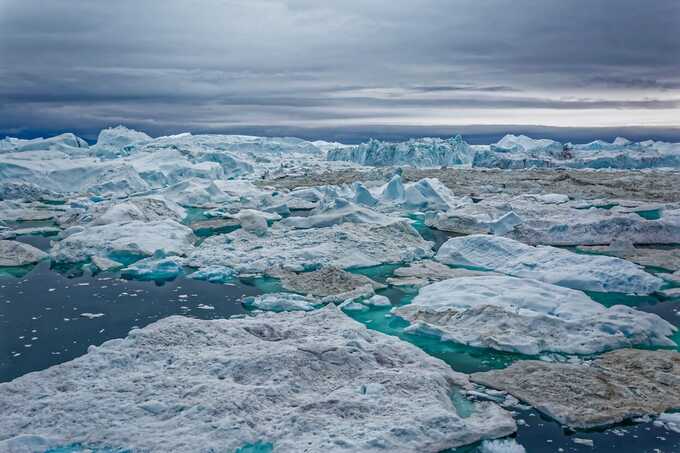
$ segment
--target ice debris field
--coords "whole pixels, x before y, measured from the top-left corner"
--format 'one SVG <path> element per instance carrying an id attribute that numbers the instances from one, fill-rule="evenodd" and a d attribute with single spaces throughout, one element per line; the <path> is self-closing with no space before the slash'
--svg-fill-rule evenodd
<path id="1" fill-rule="evenodd" d="M 120 126 L 103 130 L 94 145 L 70 133 L 44 139 L 0 139 L 0 452 L 415 452 L 463 452 L 494 453 L 608 451 L 680 452 L 680 144 L 622 139 L 576 144 L 509 135 L 492 145 L 470 145 L 461 137 L 412 139 L 398 144 L 373 140 L 357 145 L 289 138 L 182 134 L 157 138 Z"/>

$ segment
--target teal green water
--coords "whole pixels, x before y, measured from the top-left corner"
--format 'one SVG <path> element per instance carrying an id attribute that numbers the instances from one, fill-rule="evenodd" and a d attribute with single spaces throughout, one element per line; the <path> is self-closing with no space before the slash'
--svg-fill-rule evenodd
<path id="1" fill-rule="evenodd" d="M 258 443 L 245 445 L 235 450 L 234 453 L 269 453 L 273 452 L 273 443 L 257 442 Z"/>
<path id="2" fill-rule="evenodd" d="M 621 293 L 615 293 L 611 292 L 607 293 L 603 292 L 599 292 L 585 291 L 587 295 L 604 306 L 609 307 L 616 305 L 624 305 L 632 307 L 636 307 L 645 304 L 654 304 L 659 302 L 659 299 L 650 295 L 633 295 Z"/>
<path id="3" fill-rule="evenodd" d="M 645 219 L 650 220 L 658 220 L 661 218 L 662 210 L 660 209 L 653 209 L 651 210 L 637 211 L 636 214 Z"/>
<path id="4" fill-rule="evenodd" d="M 390 314 L 391 307 L 385 308 L 372 308 L 366 311 L 348 312 L 347 314 L 355 320 L 364 324 L 369 328 L 390 335 L 395 336 L 420 348 L 429 354 L 442 360 L 457 371 L 467 373 L 503 368 L 516 360 L 529 358 L 518 354 L 508 353 L 481 348 L 476 348 L 448 341 L 443 341 L 438 337 L 427 336 L 405 332 L 404 329 L 409 326 L 409 322 Z M 377 293 L 388 297 L 395 306 L 408 304 L 415 296 L 390 287 L 389 289 L 377 291 Z"/>
<path id="5" fill-rule="evenodd" d="M 363 275 L 381 283 L 385 283 L 387 277 L 391 276 L 396 269 L 403 266 L 403 264 L 383 264 L 383 265 L 368 267 L 349 269 L 349 272 L 356 274 Z"/>

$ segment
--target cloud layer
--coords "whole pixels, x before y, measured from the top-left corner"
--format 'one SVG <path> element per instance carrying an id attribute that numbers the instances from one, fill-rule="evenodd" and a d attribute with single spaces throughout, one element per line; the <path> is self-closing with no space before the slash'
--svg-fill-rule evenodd
<path id="1" fill-rule="evenodd" d="M 0 0 L 0 131 L 61 130 L 91 131 L 120 123 L 160 133 L 184 130 L 217 131 L 268 126 L 338 128 L 373 125 L 539 124 L 557 126 L 680 126 L 680 3 L 675 0 L 483 0 L 200 0 L 118 0 L 112 3 L 87 0 Z"/>

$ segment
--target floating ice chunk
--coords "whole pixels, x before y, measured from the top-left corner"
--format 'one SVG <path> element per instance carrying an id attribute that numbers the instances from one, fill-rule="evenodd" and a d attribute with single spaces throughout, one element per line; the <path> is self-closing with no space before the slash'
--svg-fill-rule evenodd
<path id="1" fill-rule="evenodd" d="M 493 272 L 476 271 L 463 268 L 452 268 L 448 266 L 432 260 L 424 260 L 412 263 L 408 266 L 398 268 L 394 272 L 394 277 L 387 277 L 387 283 L 397 286 L 410 286 L 421 287 L 436 282 L 453 278 L 477 276 L 484 276 L 499 275 Z"/>
<path id="2" fill-rule="evenodd" d="M 140 260 L 128 266 L 121 271 L 121 275 L 128 278 L 143 280 L 153 280 L 158 281 L 171 280 L 182 274 L 182 267 L 184 259 L 176 256 L 164 256 L 163 253 L 156 253 L 154 256 Z"/>
<path id="3" fill-rule="evenodd" d="M 566 363 L 525 360 L 515 362 L 506 369 L 471 374 L 471 380 L 492 388 L 509 392 L 518 399 L 533 406 L 562 424 L 575 428 L 590 428 L 615 424 L 631 418 L 656 414 L 668 410 L 680 408 L 680 379 L 676 379 L 680 372 L 680 354 L 676 351 L 661 350 L 655 351 L 631 349 L 622 349 L 603 354 L 589 363 Z"/>
<path id="4" fill-rule="evenodd" d="M 664 281 L 648 273 L 633 263 L 617 258 L 601 256 L 578 254 L 563 249 L 547 246 L 531 246 L 503 237 L 483 235 L 472 235 L 449 239 L 438 251 L 436 259 L 444 264 L 480 267 L 515 276 L 530 278 L 571 288 L 593 291 L 648 294 L 659 289 Z"/>
<path id="5" fill-rule="evenodd" d="M 213 181 L 208 181 L 194 178 L 192 179 L 187 179 L 174 185 L 168 187 L 159 192 L 164 198 L 174 201 L 182 206 L 195 207 L 213 207 L 228 201 L 232 198 L 222 191 Z"/>
<path id="6" fill-rule="evenodd" d="M 397 174 L 398 175 L 394 175 L 384 188 L 381 193 L 381 200 L 388 201 L 398 203 L 402 203 L 405 199 L 406 195 L 404 186 L 401 179 L 401 176 Z"/>
<path id="7" fill-rule="evenodd" d="M 601 253 L 625 259 L 644 266 L 651 266 L 666 269 L 672 271 L 680 270 L 680 249 L 642 248 L 634 247 L 631 242 L 623 241 L 619 241 L 606 246 L 578 246 L 579 250 L 592 253 Z"/>
<path id="8" fill-rule="evenodd" d="M 225 235 L 213 236 L 208 238 L 190 254 L 187 265 L 194 267 L 201 267 L 209 265 L 222 265 L 234 268 L 240 273 L 265 273 L 277 268 L 298 271 L 313 269 L 325 266 L 334 266 L 344 269 L 356 267 L 368 267 L 386 263 L 408 262 L 432 256 L 432 243 L 424 240 L 406 220 L 399 220 L 387 225 L 361 224 L 348 223 L 326 228 L 290 229 L 278 224 L 271 227 L 266 237 L 258 237 L 240 230 Z"/>
<path id="9" fill-rule="evenodd" d="M 109 128 L 101 130 L 98 137 L 97 142 L 92 148 L 92 152 L 97 156 L 101 157 L 112 158 L 127 155 L 139 149 L 139 147 L 129 146 L 134 144 L 137 145 L 154 140 L 145 133 L 130 129 L 120 125 L 113 128 Z"/>
<path id="10" fill-rule="evenodd" d="M 214 283 L 226 283 L 233 280 L 236 276 L 235 270 L 225 266 L 206 266 L 188 275 L 189 278 L 208 281 Z"/>
<path id="11" fill-rule="evenodd" d="M 367 206 L 374 206 L 379 202 L 363 184 L 359 182 L 353 183 L 353 187 L 355 194 L 353 201 L 356 203 Z"/>
<path id="12" fill-rule="evenodd" d="M 136 197 L 130 198 L 125 201 L 116 201 L 97 203 L 89 207 L 88 211 L 84 215 L 85 219 L 78 219 L 84 221 L 88 217 L 92 218 L 91 225 L 102 225 L 110 223 L 130 221 L 154 221 L 166 219 L 170 219 L 180 222 L 186 215 L 186 210 L 174 202 L 158 197 Z"/>
<path id="13" fill-rule="evenodd" d="M 522 224 L 523 220 L 514 212 L 512 211 L 503 215 L 499 218 L 489 223 L 489 228 L 490 232 L 496 235 L 503 235 L 511 231 L 518 225 Z"/>
<path id="14" fill-rule="evenodd" d="M 9 240 L 0 240 L 0 267 L 7 267 L 22 266 L 36 263 L 48 257 L 46 253 L 37 248 L 25 243 Z"/>
<path id="15" fill-rule="evenodd" d="M 258 236 L 262 236 L 266 235 L 268 229 L 268 225 L 266 217 L 258 211 L 248 209 L 240 211 L 237 217 L 243 230 Z"/>
<path id="16" fill-rule="evenodd" d="M 287 290 L 303 294 L 323 298 L 325 302 L 330 296 L 335 300 L 341 301 L 360 295 L 372 295 L 375 289 L 385 288 L 385 286 L 363 275 L 354 274 L 335 267 L 324 267 L 314 271 L 297 273 L 288 271 L 280 270 L 270 273 L 281 279 L 282 287 Z"/>
<path id="17" fill-rule="evenodd" d="M 407 185 L 405 191 L 405 206 L 421 210 L 446 210 L 456 203 L 456 198 L 453 193 L 436 178 L 424 178 L 415 183 Z"/>
<path id="18" fill-rule="evenodd" d="M 65 133 L 49 138 L 38 138 L 30 140 L 12 139 L 12 138 L 0 140 L 0 152 L 5 151 L 10 151 L 23 152 L 49 150 L 58 151 L 68 154 L 86 154 L 89 145 L 85 140 L 71 133 Z"/>
<path id="19" fill-rule="evenodd" d="M 114 445 L 135 451 L 182 451 L 190 445 L 213 451 L 233 451 L 262 439 L 272 439 L 276 450 L 294 452 L 303 444 L 311 451 L 411 452 L 435 452 L 481 440 L 506 436 L 517 429 L 511 415 L 492 402 L 474 403 L 472 415 L 461 417 L 448 396 L 457 387 L 471 387 L 465 375 L 452 371 L 445 363 L 400 340 L 365 328 L 332 306 L 307 313 L 263 314 L 245 319 L 207 321 L 176 316 L 166 318 L 140 330 L 134 330 L 124 339 L 117 339 L 89 349 L 87 354 L 73 361 L 0 384 L 0 399 L 3 403 L 3 422 L 0 426 L 0 450 L 6 450 L 28 433 L 61 445 Z M 68 420 L 57 413 L 71 414 Z"/>
<path id="20" fill-rule="evenodd" d="M 99 318 L 104 316 L 104 313 L 95 313 L 83 312 L 85 313 L 81 313 L 80 316 L 86 318 L 90 319 L 94 319 Z"/>
<path id="21" fill-rule="evenodd" d="M 319 301 L 315 298 L 292 293 L 270 293 L 265 295 L 247 297 L 242 300 L 243 305 L 251 309 L 257 309 L 267 311 L 281 312 L 288 311 L 312 311 L 320 305 Z"/>
<path id="22" fill-rule="evenodd" d="M 394 312 L 412 323 L 410 330 L 439 335 L 443 339 L 477 347 L 487 347 L 499 350 L 534 355 L 547 351 L 573 354 L 591 354 L 617 348 L 635 346 L 676 346 L 670 338 L 675 331 L 675 327 L 655 314 L 643 312 L 621 305 L 606 308 L 581 292 L 533 280 L 502 276 L 480 276 L 450 279 L 423 287 L 411 304 L 396 308 Z"/>
<path id="23" fill-rule="evenodd" d="M 663 413 L 658 416 L 655 422 L 655 426 L 657 423 L 659 424 L 668 430 L 673 432 L 680 433 L 680 413 Z"/>
<path id="24" fill-rule="evenodd" d="M 96 256 L 92 256 L 91 259 L 92 263 L 98 270 L 103 272 L 118 269 L 125 266 L 121 263 L 104 257 Z"/>
<path id="25" fill-rule="evenodd" d="M 133 260 L 153 255 L 157 251 L 161 251 L 166 255 L 183 255 L 192 249 L 194 238 L 191 229 L 172 220 L 161 220 L 163 221 L 145 222 L 136 221 L 88 227 L 78 232 L 71 234 L 60 241 L 55 243 L 51 252 L 52 259 L 59 263 L 84 261 L 93 256 L 104 257 L 118 261 Z"/>
<path id="26" fill-rule="evenodd" d="M 375 295 L 371 297 L 362 301 L 364 305 L 376 307 L 389 307 L 392 305 L 390 299 L 384 296 L 380 295 Z"/>
<path id="27" fill-rule="evenodd" d="M 312 215 L 305 217 L 289 217 L 281 221 L 281 224 L 293 228 L 301 229 L 312 228 L 323 228 L 346 223 L 365 224 L 387 225 L 399 220 L 396 218 L 385 215 L 366 207 L 360 206 L 341 198 L 337 198 L 330 203 L 320 207 L 314 211 Z"/>
<path id="28" fill-rule="evenodd" d="M 337 306 L 342 310 L 350 312 L 357 312 L 368 311 L 369 307 L 363 304 L 364 303 L 357 302 L 352 299 L 349 299 Z"/>
<path id="29" fill-rule="evenodd" d="M 525 448 L 514 439 L 502 439 L 498 440 L 487 440 L 483 441 L 480 447 L 480 453 L 526 453 Z"/>

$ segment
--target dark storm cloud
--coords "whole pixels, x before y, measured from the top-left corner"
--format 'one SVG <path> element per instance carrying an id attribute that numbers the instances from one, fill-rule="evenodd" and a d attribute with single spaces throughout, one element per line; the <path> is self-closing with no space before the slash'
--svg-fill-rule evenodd
<path id="1" fill-rule="evenodd" d="M 677 124 L 680 93 L 680 2 L 673 0 L 485 0 L 341 0 L 320 2 L 309 0 L 120 0 L 113 2 L 86 0 L 0 0 L 0 131 L 61 130 L 89 131 L 119 123 L 166 132 L 185 130 L 229 130 L 239 126 L 322 126 L 381 123 L 422 124 L 431 119 L 440 123 L 463 124 L 488 120 L 526 124 L 565 124 L 596 121 L 631 124 Z"/>

